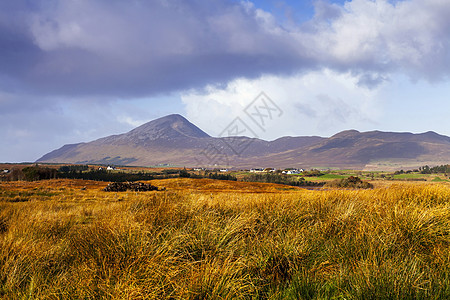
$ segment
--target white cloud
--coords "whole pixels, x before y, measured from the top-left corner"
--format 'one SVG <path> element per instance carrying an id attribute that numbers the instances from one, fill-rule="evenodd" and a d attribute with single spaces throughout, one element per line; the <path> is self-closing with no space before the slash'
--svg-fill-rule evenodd
<path id="1" fill-rule="evenodd" d="M 201 128 L 214 136 L 220 134 L 235 117 L 241 117 L 261 138 L 272 139 L 285 135 L 330 135 L 349 128 L 368 129 L 374 127 L 380 115 L 377 99 L 378 90 L 365 88 L 358 85 L 358 80 L 348 73 L 340 74 L 327 69 L 288 77 L 264 76 L 256 80 L 239 79 L 233 81 L 225 87 L 220 88 L 211 86 L 201 91 L 192 90 L 182 95 L 182 100 L 186 107 L 187 117 Z M 264 132 L 254 125 L 243 111 L 262 90 L 284 111 L 282 116 L 270 123 Z"/>
<path id="2" fill-rule="evenodd" d="M 123 116 L 119 116 L 115 119 L 119 122 L 124 124 L 128 126 L 137 127 L 146 122 L 144 122 L 141 120 L 136 120 L 129 116 L 125 116 L 121 115 Z"/>
<path id="3" fill-rule="evenodd" d="M 424 0 L 397 1 L 393 2 L 385 0 L 354 0 L 345 3 L 339 13 L 335 13 L 331 19 L 320 12 L 328 6 L 336 11 L 336 5 L 328 5 L 321 2 L 316 18 L 307 25 L 308 30 L 299 33 L 299 37 L 312 46 L 312 52 L 317 60 L 327 64 L 331 67 L 351 70 L 355 73 L 378 72 L 387 74 L 391 72 L 403 72 L 412 77 L 421 78 L 432 80 L 444 78 L 449 75 L 450 67 L 450 58 L 448 54 L 450 47 L 450 2 L 439 0 Z"/>
<path id="4" fill-rule="evenodd" d="M 448 115 L 450 104 L 448 98 L 450 87 L 447 82 L 432 83 L 424 81 L 412 82 L 406 75 L 399 73 L 392 75 L 390 80 L 384 80 L 376 87 L 368 88 L 360 84 L 360 79 L 349 72 L 341 73 L 326 69 L 287 77 L 265 76 L 258 79 L 238 79 L 225 86 L 219 87 L 210 86 L 200 91 L 192 90 L 184 93 L 181 98 L 185 106 L 188 119 L 213 136 L 217 136 L 237 117 L 242 118 L 256 133 L 260 137 L 268 140 L 288 135 L 295 136 L 309 135 L 330 136 L 343 130 L 354 129 L 361 131 L 381 130 L 386 131 L 422 132 L 433 131 L 450 136 L 450 119 Z M 283 110 L 282 118 L 275 118 L 262 132 L 247 116 L 243 111 L 262 90 Z"/>

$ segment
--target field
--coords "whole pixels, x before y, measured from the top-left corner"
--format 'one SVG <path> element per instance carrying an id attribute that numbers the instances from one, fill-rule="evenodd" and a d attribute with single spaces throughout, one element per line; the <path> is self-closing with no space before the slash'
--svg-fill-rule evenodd
<path id="1" fill-rule="evenodd" d="M 0 182 L 0 298 L 17 299 L 257 299 L 450 299 L 450 182 L 408 182 L 386 181 L 374 182 L 375 190 L 318 189 L 310 190 L 282 185 L 201 179 L 176 178 L 150 181 L 154 185 L 167 188 L 158 192 L 103 192 L 106 183 L 78 180 L 48 180 L 33 182 Z"/>

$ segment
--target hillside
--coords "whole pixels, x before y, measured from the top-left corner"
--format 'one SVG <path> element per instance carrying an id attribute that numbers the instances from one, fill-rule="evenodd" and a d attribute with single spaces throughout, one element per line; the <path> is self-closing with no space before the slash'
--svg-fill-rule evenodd
<path id="1" fill-rule="evenodd" d="M 450 162 L 450 138 L 433 132 L 418 134 L 374 131 L 368 132 L 360 132 L 355 130 L 343 131 L 329 138 L 314 137 L 282 137 L 273 141 L 244 137 L 234 137 L 220 138 L 212 137 L 180 115 L 174 114 L 151 121 L 123 134 L 109 136 L 91 142 L 66 145 L 41 157 L 37 162 L 59 163 L 137 165 L 146 166 L 162 164 L 185 166 L 223 166 L 239 168 L 266 167 L 322 167 L 373 169 L 410 168 L 428 164 L 432 165 Z"/>

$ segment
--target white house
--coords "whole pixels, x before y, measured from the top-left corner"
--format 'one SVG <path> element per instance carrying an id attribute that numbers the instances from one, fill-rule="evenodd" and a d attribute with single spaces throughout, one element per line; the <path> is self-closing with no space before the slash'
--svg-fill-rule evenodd
<path id="1" fill-rule="evenodd" d="M 295 174 L 299 174 L 303 172 L 305 170 L 301 169 L 300 170 L 296 169 L 293 169 L 291 170 L 285 170 L 281 173 L 285 174 L 289 174 L 290 175 Z"/>

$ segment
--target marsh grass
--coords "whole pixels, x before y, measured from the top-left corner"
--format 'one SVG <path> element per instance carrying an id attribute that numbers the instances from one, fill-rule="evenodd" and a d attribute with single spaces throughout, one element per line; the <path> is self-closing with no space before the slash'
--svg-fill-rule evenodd
<path id="1" fill-rule="evenodd" d="M 6 196 L 0 200 L 0 298 L 13 299 L 242 299 L 450 299 L 450 187 L 444 184 L 412 185 L 399 184 L 372 190 L 285 191 L 276 193 L 262 193 L 182 191 L 105 193 L 95 186 L 82 191 L 76 187 L 55 187 L 33 191 L 33 186 L 2 189 Z M 31 200 L 24 202 L 11 201 L 19 191 Z"/>

